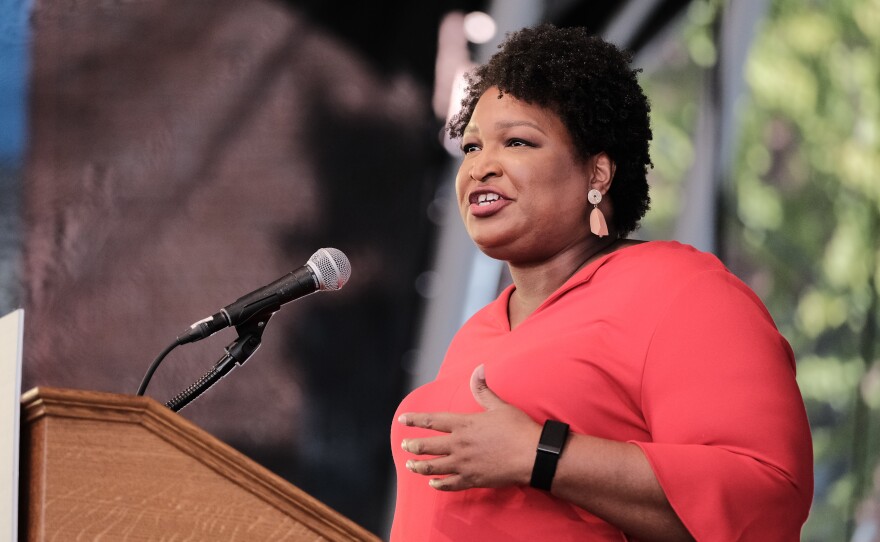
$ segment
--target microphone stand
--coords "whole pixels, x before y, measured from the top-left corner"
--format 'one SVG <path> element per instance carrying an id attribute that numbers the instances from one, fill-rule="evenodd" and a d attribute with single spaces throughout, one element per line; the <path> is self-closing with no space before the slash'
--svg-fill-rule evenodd
<path id="1" fill-rule="evenodd" d="M 242 365 L 254 354 L 261 344 L 261 337 L 269 320 L 277 309 L 273 306 L 273 310 L 267 310 L 254 316 L 243 323 L 234 327 L 238 333 L 238 338 L 225 348 L 226 353 L 208 372 L 192 385 L 167 402 L 165 406 L 177 412 L 198 397 L 230 372 L 237 365 Z"/>

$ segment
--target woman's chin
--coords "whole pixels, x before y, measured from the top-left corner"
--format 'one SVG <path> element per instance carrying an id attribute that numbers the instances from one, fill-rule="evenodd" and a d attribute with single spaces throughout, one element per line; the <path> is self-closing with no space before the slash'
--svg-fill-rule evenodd
<path id="1" fill-rule="evenodd" d="M 517 250 L 513 243 L 494 239 L 491 240 L 472 238 L 480 251 L 489 257 L 498 260 L 508 261 L 516 256 Z"/>

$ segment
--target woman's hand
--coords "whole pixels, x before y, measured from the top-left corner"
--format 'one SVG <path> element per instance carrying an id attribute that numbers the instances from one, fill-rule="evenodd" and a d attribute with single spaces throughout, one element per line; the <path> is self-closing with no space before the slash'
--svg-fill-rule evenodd
<path id="1" fill-rule="evenodd" d="M 407 413 L 400 416 L 398 421 L 408 426 L 430 429 L 443 434 L 433 437 L 403 440 L 402 449 L 418 456 L 437 456 L 432 458 L 415 458 L 407 461 L 406 466 L 412 472 L 432 477 L 428 483 L 437 490 L 455 491 L 477 487 L 499 487 L 529 483 L 541 426 L 522 411 L 500 399 L 487 385 L 483 365 L 479 365 L 472 374 L 470 385 L 475 400 L 485 411 L 472 414 L 440 413 Z"/>

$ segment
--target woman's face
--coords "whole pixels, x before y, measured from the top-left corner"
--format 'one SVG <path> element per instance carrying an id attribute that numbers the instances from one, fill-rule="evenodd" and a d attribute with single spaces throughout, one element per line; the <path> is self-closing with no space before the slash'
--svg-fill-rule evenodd
<path id="1" fill-rule="evenodd" d="M 581 160 L 577 157 L 569 132 L 557 115 L 548 109 L 521 101 L 506 93 L 500 98 L 498 89 L 494 87 L 487 90 L 479 100 L 461 140 L 464 157 L 456 179 L 456 193 L 465 226 L 471 238 L 489 256 L 515 263 L 534 263 L 546 260 L 567 249 L 579 247 L 589 239 L 588 214 L 592 207 L 587 201 L 593 160 Z"/>

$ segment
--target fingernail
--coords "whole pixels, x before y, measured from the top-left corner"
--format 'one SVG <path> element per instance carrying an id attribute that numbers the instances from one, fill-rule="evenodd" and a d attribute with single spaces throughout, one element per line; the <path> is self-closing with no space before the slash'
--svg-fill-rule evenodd
<path id="1" fill-rule="evenodd" d="M 398 422 L 404 424 L 408 424 L 406 415 L 402 415 L 398 418 Z"/>
<path id="2" fill-rule="evenodd" d="M 477 378 L 481 380 L 485 380 L 485 368 L 483 364 L 480 364 L 476 370 L 477 372 Z"/>
<path id="3" fill-rule="evenodd" d="M 430 479 L 428 482 L 429 486 L 435 489 L 439 489 L 441 487 L 440 480 L 436 479 Z"/>
<path id="4" fill-rule="evenodd" d="M 405 464 L 405 465 L 408 470 L 413 471 L 414 469 L 414 462 L 411 460 L 407 460 Z"/>
<path id="5" fill-rule="evenodd" d="M 401 446 L 403 450 L 408 452 L 409 451 L 407 447 L 407 442 L 408 441 L 404 440 L 401 442 Z"/>

